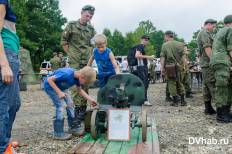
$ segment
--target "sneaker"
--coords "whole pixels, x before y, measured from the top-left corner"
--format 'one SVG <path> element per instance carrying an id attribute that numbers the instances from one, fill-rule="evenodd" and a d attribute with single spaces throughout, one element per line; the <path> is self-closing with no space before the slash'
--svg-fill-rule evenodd
<path id="1" fill-rule="evenodd" d="M 152 105 L 149 101 L 145 101 L 144 104 L 146 106 L 152 106 Z"/>

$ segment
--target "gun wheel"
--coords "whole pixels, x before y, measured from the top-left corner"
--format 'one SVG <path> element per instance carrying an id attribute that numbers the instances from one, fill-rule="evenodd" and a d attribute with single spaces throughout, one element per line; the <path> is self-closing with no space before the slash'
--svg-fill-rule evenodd
<path id="1" fill-rule="evenodd" d="M 99 132 L 99 126 L 98 125 L 99 121 L 98 110 L 94 110 L 92 113 L 91 118 L 91 124 L 90 128 L 91 136 L 94 138 L 92 139 L 97 139 Z"/>

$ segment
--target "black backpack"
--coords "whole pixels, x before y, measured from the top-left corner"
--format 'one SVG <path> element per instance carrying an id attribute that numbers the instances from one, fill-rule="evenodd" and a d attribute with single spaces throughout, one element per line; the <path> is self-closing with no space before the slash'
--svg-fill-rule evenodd
<path id="1" fill-rule="evenodd" d="M 136 47 L 136 46 L 129 49 L 127 57 L 129 67 L 130 66 L 134 66 L 138 65 L 137 58 L 135 57 L 136 51 Z"/>

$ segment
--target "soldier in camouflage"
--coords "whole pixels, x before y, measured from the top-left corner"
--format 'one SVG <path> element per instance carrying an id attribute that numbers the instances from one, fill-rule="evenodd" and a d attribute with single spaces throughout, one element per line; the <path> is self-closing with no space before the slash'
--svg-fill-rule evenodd
<path id="1" fill-rule="evenodd" d="M 203 83 L 203 93 L 205 108 L 205 114 L 207 114 L 211 115 L 216 113 L 211 104 L 211 103 L 214 99 L 215 83 L 214 73 L 212 69 L 209 66 L 210 58 L 212 54 L 212 48 L 213 40 L 212 33 L 216 25 L 217 21 L 212 19 L 207 19 L 204 24 L 204 25 L 203 29 L 199 32 L 197 39 L 198 48 L 200 55 L 200 65 L 202 69 Z"/>
<path id="2" fill-rule="evenodd" d="M 150 81 L 153 85 L 155 83 L 156 79 L 155 69 L 156 65 L 154 61 L 155 60 L 150 60 L 150 63 L 148 71 L 149 71 L 150 77 Z"/>
<path id="3" fill-rule="evenodd" d="M 182 80 L 183 86 L 184 84 L 186 98 L 193 98 L 191 89 L 190 84 L 190 80 L 189 65 L 189 61 L 188 57 L 189 53 L 187 46 L 187 44 L 185 44 L 184 51 L 184 57 L 183 55 L 184 61 L 184 70 L 182 76 Z"/>
<path id="4" fill-rule="evenodd" d="M 230 109 L 232 102 L 232 76 L 231 72 L 232 56 L 232 15 L 229 15 L 224 18 L 224 21 L 225 27 L 219 30 L 220 31 L 216 34 L 215 39 L 213 44 L 212 55 L 210 62 L 210 66 L 214 71 L 215 81 L 216 79 L 215 86 L 216 86 L 215 93 L 215 102 L 217 110 L 217 121 L 220 122 L 227 123 L 232 122 L 232 116 L 230 113 Z"/>
<path id="5" fill-rule="evenodd" d="M 181 74 L 183 70 L 183 59 L 184 47 L 184 43 L 179 42 L 174 40 L 174 34 L 172 31 L 168 31 L 166 32 L 165 33 L 165 40 L 166 42 L 162 45 L 161 54 L 161 71 L 163 75 L 166 70 L 168 89 L 168 90 L 173 98 L 171 105 L 174 106 L 178 106 L 178 99 L 177 95 L 179 94 L 181 97 L 181 106 L 186 106 L 187 104 L 184 97 L 185 90 L 184 92 L 184 87 L 181 81 Z M 171 76 L 168 72 L 167 69 L 168 64 L 169 66 L 171 65 L 173 66 L 173 70 L 171 71 L 175 72 L 175 76 L 173 72 Z"/>
<path id="6" fill-rule="evenodd" d="M 95 9 L 92 5 L 87 5 L 82 8 L 81 14 L 81 18 L 79 20 L 70 22 L 68 24 L 62 33 L 61 44 L 64 50 L 65 51 L 69 58 L 69 63 L 70 67 L 80 70 L 82 68 L 87 65 L 90 55 L 92 51 L 91 39 L 95 36 L 95 31 L 93 27 L 90 23 L 90 21 L 92 18 L 94 14 Z M 80 133 L 79 129 L 81 125 L 81 121 L 83 120 L 86 109 L 86 107 L 87 101 L 82 97 L 78 95 L 76 88 L 72 88 L 72 90 L 71 90 L 74 103 L 75 103 L 75 114 L 76 122 L 74 123 L 73 130 L 73 134 L 78 133 L 75 135 L 79 135 Z M 82 87 L 87 93 L 88 91 L 88 87 Z M 77 130 L 79 131 L 74 131 Z"/>
<path id="7" fill-rule="evenodd" d="M 54 52 L 53 54 L 53 58 L 51 59 L 50 60 L 51 67 L 53 71 L 59 68 L 61 68 L 61 61 L 57 54 L 57 52 Z"/>

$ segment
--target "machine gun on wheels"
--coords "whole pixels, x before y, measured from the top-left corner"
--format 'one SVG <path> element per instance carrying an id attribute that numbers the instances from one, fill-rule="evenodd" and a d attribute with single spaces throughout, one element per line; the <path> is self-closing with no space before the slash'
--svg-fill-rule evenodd
<path id="1" fill-rule="evenodd" d="M 144 93 L 145 95 L 145 90 L 144 86 L 142 82 L 139 78 L 134 75 L 130 74 L 120 74 L 113 76 L 108 80 L 107 84 L 103 88 L 99 90 L 97 98 L 99 105 L 99 109 L 93 110 L 91 114 L 87 113 L 86 118 L 90 118 L 92 120 L 85 120 L 86 124 L 84 125 L 89 128 L 91 135 L 94 139 L 97 139 L 99 135 L 108 131 L 109 119 L 108 110 L 111 109 L 122 110 L 129 109 L 130 113 L 129 118 L 129 125 L 132 129 L 136 127 L 142 128 L 142 140 L 144 143 L 147 139 L 147 127 L 150 127 L 151 125 L 147 123 L 147 114 L 146 110 L 142 108 L 145 98 Z"/>

